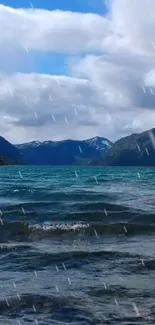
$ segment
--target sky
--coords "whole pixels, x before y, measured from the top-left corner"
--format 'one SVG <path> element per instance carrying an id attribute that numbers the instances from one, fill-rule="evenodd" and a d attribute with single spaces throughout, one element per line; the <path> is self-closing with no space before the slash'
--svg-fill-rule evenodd
<path id="1" fill-rule="evenodd" d="M 114 141 L 129 134 L 143 131 L 155 127 L 155 21 L 154 17 L 155 7 L 155 0 L 34 0 L 30 2 L 26 0 L 3 0 L 0 5 L 0 134 L 12 143 L 21 143 L 36 140 L 84 139 L 96 136 L 102 136 Z"/>

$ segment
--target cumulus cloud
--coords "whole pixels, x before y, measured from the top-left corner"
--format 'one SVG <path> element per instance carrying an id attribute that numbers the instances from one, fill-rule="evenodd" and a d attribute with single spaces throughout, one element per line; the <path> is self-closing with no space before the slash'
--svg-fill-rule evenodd
<path id="1" fill-rule="evenodd" d="M 59 10 L 51 11 L 40 9 L 16 9 L 0 5 L 0 23 L 1 31 L 5 31 L 5 33 L 1 32 L 0 43 L 1 48 L 9 48 L 13 50 L 26 47 L 32 50 L 41 50 L 45 51 L 49 50 L 56 51 L 76 52 L 87 51 L 106 51 L 118 52 L 127 50 L 132 53 L 142 53 L 154 51 L 152 43 L 155 42 L 155 22 L 154 18 L 155 4 L 154 0 L 122 0 L 109 0 L 109 11 L 106 16 L 90 13 L 83 13 L 64 11 Z"/>
<path id="2" fill-rule="evenodd" d="M 76 52 L 90 50 L 96 50 L 100 49 L 102 39 L 110 33 L 110 21 L 104 17 L 99 15 L 90 13 L 86 14 L 82 13 L 56 10 L 55 11 L 51 11 L 40 9 L 16 9 L 0 5 L 0 26 L 6 32 L 0 36 L 0 46 L 7 47 L 15 49 L 17 47 L 18 49 L 26 47 L 32 50 L 45 50 L 73 52 Z"/>
<path id="3" fill-rule="evenodd" d="M 80 128 L 84 134 L 85 127 L 86 129 L 85 136 L 87 136 L 87 132 L 95 127 L 97 132 L 98 123 L 96 119 L 95 112 L 97 100 L 95 90 L 92 85 L 88 80 L 83 80 L 61 76 L 58 77 L 54 76 L 35 74 L 19 74 L 21 73 L 11 76 L 2 76 L 0 83 L 0 105 L 1 109 L 0 114 L 2 125 L 4 122 L 5 129 L 1 128 L 7 138 L 11 139 L 12 133 L 16 142 L 24 141 L 25 135 L 22 139 L 22 132 L 25 127 L 27 130 L 27 137 L 30 141 L 34 137 L 47 139 L 47 137 L 59 140 L 60 139 L 66 136 L 76 138 L 81 137 Z M 7 124 L 8 130 L 6 130 L 6 126 Z"/>
<path id="4" fill-rule="evenodd" d="M 155 126 L 155 62 L 154 58 L 155 50 L 155 23 L 154 16 L 155 0 L 131 0 L 109 0 L 109 13 L 105 16 L 68 12 L 43 10 L 39 9 L 14 9 L 0 5 L 0 28 L 7 31 L 0 34 L 0 43 L 5 60 L 7 56 L 17 62 L 21 55 L 21 51 L 25 46 L 27 51 L 57 51 L 68 52 L 69 58 L 70 76 L 55 76 L 35 73 L 27 74 L 18 73 L 10 74 L 1 73 L 0 80 L 0 121 L 1 133 L 9 140 L 15 143 L 36 139 L 43 140 L 48 138 L 58 140 L 66 138 L 80 139 L 98 135 L 107 137 L 113 140 L 134 132 L 139 132 Z M 86 52 L 85 57 L 81 59 L 80 52 Z M 75 53 L 77 57 L 71 57 Z M 90 56 L 89 51 L 93 52 Z"/>
<path id="5" fill-rule="evenodd" d="M 109 89 L 109 84 L 103 83 L 103 90 L 101 94 L 98 90 L 98 87 L 95 81 L 90 81 L 86 79 L 78 79 L 64 76 L 59 77 L 46 75 L 34 74 L 17 74 L 12 76 L 2 77 L 0 84 L 0 105 L 1 109 L 0 114 L 1 126 L 1 130 L 6 138 L 17 143 L 27 140 L 40 139 L 45 140 L 48 138 L 59 140 L 65 138 L 83 139 L 89 136 L 104 135 L 114 140 L 120 136 L 127 134 L 131 132 L 140 131 L 144 128 L 151 127 L 151 123 L 155 120 L 155 111 L 148 112 L 149 107 L 137 107 L 137 109 L 133 106 L 135 102 L 135 98 L 130 96 L 131 92 L 123 97 L 123 94 L 119 93 L 121 87 L 116 88 L 114 83 Z M 152 93 L 146 94 L 146 102 L 153 98 Z M 143 94 L 140 87 L 139 92 Z M 150 108 L 153 107 L 151 102 Z"/>

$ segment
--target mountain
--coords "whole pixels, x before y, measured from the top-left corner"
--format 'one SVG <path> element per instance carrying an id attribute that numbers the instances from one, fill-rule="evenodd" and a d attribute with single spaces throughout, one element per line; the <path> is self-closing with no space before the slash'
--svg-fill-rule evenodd
<path id="1" fill-rule="evenodd" d="M 27 159 L 30 164 L 43 165 L 66 165 L 83 164 L 87 164 L 92 160 L 101 158 L 101 157 L 112 144 L 108 139 L 99 137 L 89 139 L 85 140 L 69 140 L 71 139 L 60 141 L 46 141 L 42 142 L 38 141 L 33 141 L 28 143 L 20 144 L 16 145 L 16 149 L 18 149 L 22 153 L 23 157 Z"/>
<path id="2" fill-rule="evenodd" d="M 23 162 L 22 153 L 13 145 L 5 139 L 4 138 L 0 136 L 0 153 L 1 165 L 4 164 L 19 164 Z"/>
<path id="3" fill-rule="evenodd" d="M 0 166 L 8 165 L 8 164 L 1 156 L 0 159 Z"/>
<path id="4" fill-rule="evenodd" d="M 101 152 L 106 150 L 112 147 L 113 143 L 109 140 L 105 138 L 101 137 L 97 137 L 99 136 L 85 140 L 85 142 L 86 142 L 92 147 L 100 151 Z"/>
<path id="5" fill-rule="evenodd" d="M 105 156 L 91 163 L 93 165 L 97 165 L 120 166 L 155 166 L 155 128 L 138 134 L 137 133 L 120 139 L 114 143 L 112 147 L 105 153 Z"/>
<path id="6" fill-rule="evenodd" d="M 96 137 L 84 140 L 69 140 L 71 139 L 60 141 L 43 141 L 45 142 L 35 141 L 17 145 L 13 145 L 2 137 L 0 137 L 0 165 L 9 164 L 25 164 L 48 165 L 73 165 L 77 164 L 82 165 L 82 164 L 112 166 L 155 166 L 155 128 L 141 133 L 136 133 L 122 138 L 118 140 L 113 144 L 108 139 L 101 137 Z"/>
<path id="7" fill-rule="evenodd" d="M 14 161 L 10 160 L 6 159 L 8 158 L 0 157 L 0 166 L 11 165 L 18 165 L 22 163 Z"/>

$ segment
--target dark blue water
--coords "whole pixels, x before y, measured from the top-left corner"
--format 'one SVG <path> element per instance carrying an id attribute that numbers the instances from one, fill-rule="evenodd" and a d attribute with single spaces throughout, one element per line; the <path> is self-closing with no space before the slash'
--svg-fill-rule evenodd
<path id="1" fill-rule="evenodd" d="M 36 324 L 40 325 L 53 324 L 59 325 L 68 324 L 81 325 L 112 324 L 124 325 L 139 324 L 155 324 L 155 168 L 130 168 L 80 167 L 31 167 L 0 167 L 0 295 L 0 324 L 7 325 Z"/>

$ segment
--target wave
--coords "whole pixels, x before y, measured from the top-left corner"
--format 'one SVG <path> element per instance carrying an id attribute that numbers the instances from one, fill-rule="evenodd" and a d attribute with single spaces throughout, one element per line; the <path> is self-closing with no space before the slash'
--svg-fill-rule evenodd
<path id="1" fill-rule="evenodd" d="M 0 224 L 0 233 L 1 239 L 6 235 L 15 236 L 19 235 L 19 236 L 36 233 L 45 235 L 46 234 L 57 235 L 65 233 L 77 233 L 82 231 L 86 234 L 93 235 L 95 229 L 98 234 L 110 233 L 125 233 L 131 234 L 153 232 L 155 231 L 155 215 L 153 214 L 145 215 L 147 214 L 141 214 L 122 211 L 123 212 L 119 211 L 113 211 L 112 217 L 109 216 L 109 214 L 102 213 L 88 212 L 82 213 L 84 212 L 73 213 L 69 214 L 62 219 L 62 221 L 47 221 L 39 222 L 39 220 L 31 220 L 27 215 L 23 215 L 18 221 L 11 216 L 10 216 L 9 220 L 5 219 L 5 214 Z M 28 218 L 29 222 L 26 222 Z M 117 217 L 117 212 L 119 216 Z M 120 216 L 122 215 L 122 219 Z"/>
<path id="2" fill-rule="evenodd" d="M 32 221 L 39 220 L 45 221 L 54 220 L 70 220 L 75 221 L 75 220 L 87 222 L 92 221 L 101 221 L 106 218 L 108 220 L 128 220 L 132 217 L 135 217 L 144 214 L 144 212 L 140 210 L 136 210 L 125 206 L 108 202 L 104 202 L 98 201 L 99 202 L 87 201 L 83 202 L 73 201 L 64 203 L 63 200 L 61 203 L 57 202 L 46 202 L 25 202 L 18 204 L 4 206 L 1 211 L 5 219 L 14 220 L 19 220 L 19 218 L 27 219 Z"/>
<path id="3" fill-rule="evenodd" d="M 33 323 L 35 318 L 34 317 L 38 318 L 38 316 L 42 314 L 46 314 L 46 320 L 48 314 L 55 321 L 62 321 L 62 323 L 70 323 L 74 321 L 78 322 L 83 319 L 83 321 L 87 321 L 89 318 L 92 319 L 93 315 L 92 313 L 83 308 L 86 304 L 86 301 L 84 299 L 82 300 L 71 297 L 54 296 L 50 295 L 44 295 L 24 294 L 17 297 L 7 298 L 4 300 L 0 300 L 0 307 L 1 315 L 16 318 L 21 316 L 23 309 L 27 316 L 32 316 Z"/>
<path id="4" fill-rule="evenodd" d="M 119 296 L 119 298 L 128 299 L 134 300 L 143 296 L 143 298 L 154 298 L 155 296 L 154 290 L 146 289 L 141 290 L 133 287 L 133 288 L 131 287 L 130 289 L 124 286 L 118 285 L 107 285 L 106 283 L 106 289 L 103 285 L 102 289 L 101 286 L 91 287 L 91 286 L 87 289 L 87 293 L 91 296 L 96 297 L 104 297 L 102 296 L 106 294 L 106 296 L 107 300 L 109 295 L 109 299 L 110 298 Z"/>
<path id="5" fill-rule="evenodd" d="M 31 250 L 32 248 L 32 246 L 27 244 L 10 243 L 7 244 L 3 243 L 0 243 L 0 254 L 6 252 L 4 253 L 9 252 L 19 251 L 18 252 L 25 250 Z"/>
<path id="6" fill-rule="evenodd" d="M 53 225 L 45 224 L 40 224 L 30 225 L 28 226 L 28 230 L 29 232 L 40 233 L 40 232 L 58 235 L 60 234 L 67 233 L 75 233 L 75 234 L 80 232 L 83 231 L 85 235 L 96 236 L 104 234 L 129 234 L 127 235 L 134 234 L 144 234 L 149 232 L 154 233 L 155 231 L 155 224 L 153 225 L 140 224 L 128 223 L 117 223 L 113 224 L 93 223 L 89 224 L 81 223 L 69 224 L 65 223 L 67 224 L 57 224 Z"/>
<path id="7" fill-rule="evenodd" d="M 63 271 L 66 269 L 81 269 L 85 265 L 100 263 L 102 261 L 109 261 L 113 260 L 118 267 L 120 262 L 123 263 L 125 270 L 128 269 L 129 259 L 131 264 L 132 261 L 142 260 L 142 256 L 138 254 L 133 254 L 128 252 L 124 252 L 111 250 L 101 250 L 97 251 L 93 250 L 92 251 L 86 250 L 77 250 L 72 247 L 65 252 L 62 251 L 53 253 L 54 252 L 48 252 L 35 250 L 32 245 L 32 250 L 16 251 L 8 253 L 5 257 L 3 254 L 3 263 L 5 260 L 5 265 L 0 269 L 7 271 L 11 269 L 11 271 L 18 271 L 22 272 L 39 271 L 47 267 L 51 266 L 58 267 L 58 269 Z M 142 264 L 140 269 L 143 269 Z"/>
<path id="8" fill-rule="evenodd" d="M 128 289 L 118 286 L 113 286 L 110 291 L 109 289 L 102 290 L 98 290 L 95 288 L 90 289 L 91 293 L 89 291 L 90 298 L 95 300 L 91 303 L 90 299 L 86 299 L 76 298 L 69 296 L 39 295 L 29 294 L 25 295 L 21 295 L 17 298 L 7 298 L 4 300 L 0 300 L 1 317 L 8 318 L 17 322 L 17 318 L 21 320 L 21 323 L 26 321 L 26 323 L 51 324 L 51 322 L 57 324 L 85 324 L 92 325 L 105 323 L 105 319 L 107 319 L 109 324 L 140 324 L 148 323 L 153 324 L 154 316 L 154 302 L 150 293 L 145 293 L 141 291 L 136 292 L 136 290 Z M 140 313 L 137 318 L 135 307 L 140 300 L 142 307 L 141 308 Z M 141 301 L 142 297 L 145 299 L 145 303 Z M 93 306 L 95 301 L 97 309 Z M 126 298 L 124 303 L 124 297 Z M 116 307 L 116 301 L 118 305 Z M 104 307 L 104 313 L 102 312 Z M 36 318 L 39 321 L 35 321 Z"/>
<path id="9" fill-rule="evenodd" d="M 88 200 L 93 201 L 100 199 L 103 201 L 105 199 L 116 198 L 114 194 L 112 192 L 110 195 L 85 188 L 80 189 L 75 188 L 71 188 L 69 191 L 67 187 L 63 192 L 62 190 L 54 191 L 47 191 L 44 189 L 32 190 L 28 189 L 27 192 L 17 189 L 13 188 L 11 192 L 10 188 L 8 191 L 1 191 L 1 197 L 5 197 L 4 198 L 5 201 L 5 198 L 10 199 L 10 205 L 13 205 L 16 200 L 18 200 L 22 202 L 27 201 L 31 204 L 40 203 L 52 203 L 50 204 L 55 203 L 67 202 L 71 201 L 74 202 L 81 201 L 79 202 L 84 202 Z"/>

